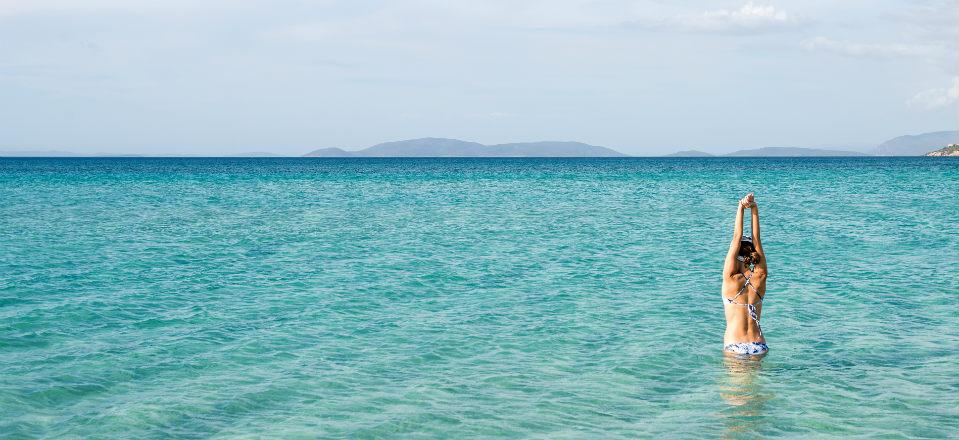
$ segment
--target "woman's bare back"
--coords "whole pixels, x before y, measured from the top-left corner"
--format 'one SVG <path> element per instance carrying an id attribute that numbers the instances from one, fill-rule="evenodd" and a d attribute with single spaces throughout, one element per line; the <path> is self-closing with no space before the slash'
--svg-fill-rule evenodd
<path id="1" fill-rule="evenodd" d="M 766 272 L 757 269 L 751 272 L 747 271 L 734 274 L 730 277 L 725 277 L 722 286 L 722 293 L 725 316 L 727 324 L 724 336 L 724 345 L 740 342 L 765 342 L 758 320 L 761 318 L 762 304 L 761 300 L 765 296 L 766 282 Z M 756 319 L 752 318 L 749 305 L 753 305 Z M 749 286 L 745 284 L 749 276 Z"/>

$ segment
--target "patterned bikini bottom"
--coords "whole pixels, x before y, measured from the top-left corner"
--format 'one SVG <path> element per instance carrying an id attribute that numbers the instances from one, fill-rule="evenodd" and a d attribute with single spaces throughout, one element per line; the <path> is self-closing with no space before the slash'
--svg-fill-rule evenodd
<path id="1" fill-rule="evenodd" d="M 762 342 L 740 342 L 738 343 L 732 343 L 725 346 L 724 350 L 731 353 L 745 355 L 761 355 L 768 352 L 768 347 L 766 343 Z"/>

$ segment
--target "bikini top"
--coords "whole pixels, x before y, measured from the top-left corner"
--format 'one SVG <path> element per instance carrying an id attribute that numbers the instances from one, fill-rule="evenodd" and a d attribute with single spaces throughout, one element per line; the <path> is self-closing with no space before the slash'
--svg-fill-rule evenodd
<path id="1" fill-rule="evenodd" d="M 735 296 L 731 298 L 725 298 L 723 295 L 723 305 L 737 305 L 746 307 L 750 316 L 755 322 L 760 333 L 762 336 L 762 330 L 760 325 L 756 307 L 756 305 L 752 304 L 736 302 L 735 300 L 745 292 L 746 292 L 747 287 L 751 287 L 756 291 L 758 297 L 758 289 L 750 283 L 750 279 L 753 274 L 751 273 L 748 277 L 743 273 L 745 280 L 744 285 L 739 290 Z M 762 303 L 763 299 L 763 296 L 759 296 L 758 304 Z"/>

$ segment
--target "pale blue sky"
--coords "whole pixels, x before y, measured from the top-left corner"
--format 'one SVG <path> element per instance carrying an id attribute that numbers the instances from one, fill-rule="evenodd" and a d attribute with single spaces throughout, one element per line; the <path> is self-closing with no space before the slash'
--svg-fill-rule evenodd
<path id="1" fill-rule="evenodd" d="M 385 141 L 432 136 L 492 143 L 540 140 L 573 140 L 611 147 L 630 154 L 659 154 L 689 147 L 712 152 L 767 146 L 866 146 L 899 135 L 959 127 L 959 0 L 816 0 L 761 2 L 726 1 L 444 0 L 373 1 L 179 0 L 0 0 L 0 150 L 53 149 L 87 152 L 226 154 L 233 152 L 262 151 L 299 154 L 319 147 L 359 148 Z"/>

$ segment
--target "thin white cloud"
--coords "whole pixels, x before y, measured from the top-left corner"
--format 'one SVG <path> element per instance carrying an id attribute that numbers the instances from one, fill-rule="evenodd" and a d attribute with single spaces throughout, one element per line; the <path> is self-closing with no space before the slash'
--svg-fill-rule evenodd
<path id="1" fill-rule="evenodd" d="M 714 32 L 747 32 L 779 30 L 796 27 L 802 22 L 796 17 L 783 10 L 771 5 L 758 4 L 750 2 L 735 10 L 722 9 L 707 11 L 698 14 L 678 16 L 674 21 L 681 29 L 691 31 Z"/>
<path id="2" fill-rule="evenodd" d="M 504 30 L 548 31 L 582 31 L 593 32 L 621 28 L 641 28 L 658 30 L 703 33 L 766 33 L 794 28 L 807 23 L 797 16 L 774 6 L 749 2 L 738 8 L 710 10 L 699 12 L 682 7 L 664 6 L 660 1 L 629 0 L 598 2 L 594 0 L 534 0 L 519 3 L 502 0 L 490 0 L 479 2 L 464 0 L 409 0 L 401 3 L 388 3 L 358 15 L 286 26 L 269 32 L 268 36 L 293 40 L 317 41 L 347 36 L 422 33 L 433 31 L 461 33 L 467 30 L 500 32 Z"/>
<path id="3" fill-rule="evenodd" d="M 561 30 L 594 29 L 616 26 L 623 21 L 623 11 L 596 3 L 592 0 L 542 0 L 517 3 L 504 0 L 490 0 L 479 2 L 468 0 L 407 0 L 403 2 L 385 3 L 374 8 L 363 9 L 360 13 L 331 16 L 283 26 L 265 33 L 269 37 L 292 40 L 311 41 L 323 41 L 335 38 L 391 35 L 403 38 L 419 35 L 432 34 L 456 35 L 468 32 L 501 32 L 505 30 Z"/>
<path id="4" fill-rule="evenodd" d="M 862 43 L 834 40 L 821 36 L 805 40 L 800 45 L 805 49 L 811 51 L 821 51 L 834 53 L 847 56 L 860 57 L 886 58 L 891 57 L 928 57 L 936 51 L 933 47 L 922 45 L 915 45 L 896 43 L 888 44 Z"/>
<path id="5" fill-rule="evenodd" d="M 908 101 L 908 106 L 933 110 L 952 105 L 959 102 L 959 76 L 952 78 L 951 87 L 945 88 L 938 88 L 926 90 L 918 93 Z"/>

